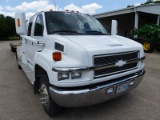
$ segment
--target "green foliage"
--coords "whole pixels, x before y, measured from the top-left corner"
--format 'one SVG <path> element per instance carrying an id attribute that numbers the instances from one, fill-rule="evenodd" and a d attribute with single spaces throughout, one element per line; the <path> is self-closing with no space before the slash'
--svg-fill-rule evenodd
<path id="1" fill-rule="evenodd" d="M 156 3 L 154 4 L 159 3 L 160 3 L 160 0 L 153 0 L 155 1 L 151 0 L 147 0 L 147 2 L 140 4 L 142 5 L 146 5 L 152 3 Z M 128 5 L 127 8 L 132 7 L 134 7 L 134 5 Z"/>
<path id="2" fill-rule="evenodd" d="M 7 16 L 6 18 L 4 15 L 0 14 L 0 39 L 3 39 L 14 36 L 18 37 L 18 35 L 16 33 L 15 22 L 14 18 Z"/>
<path id="3" fill-rule="evenodd" d="M 132 31 L 132 33 L 135 37 L 135 35 L 141 37 L 143 37 L 145 39 L 150 39 L 155 41 L 160 42 L 160 26 L 155 24 L 151 25 L 150 25 L 147 24 L 142 26 L 138 29 L 136 29 Z"/>
<path id="4" fill-rule="evenodd" d="M 156 3 L 160 3 L 160 0 L 156 0 L 152 1 L 154 0 L 150 0 L 144 3 L 145 4 Z"/>

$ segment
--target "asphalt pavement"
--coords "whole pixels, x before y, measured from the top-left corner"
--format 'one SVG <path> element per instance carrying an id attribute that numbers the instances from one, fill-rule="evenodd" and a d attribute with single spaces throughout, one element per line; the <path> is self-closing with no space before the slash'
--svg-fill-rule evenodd
<path id="1" fill-rule="evenodd" d="M 18 69 L 17 64 L 15 58 L 15 54 L 10 51 L 10 47 L 9 45 L 11 41 L 1 41 L 0 44 L 0 120 L 160 120 L 160 52 L 155 52 L 150 54 L 146 54 L 146 61 L 145 59 L 146 68 L 145 66 L 146 73 L 140 85 L 134 90 L 127 94 L 107 102 L 96 105 L 90 107 L 76 108 L 66 108 L 58 115 L 52 118 L 48 117 L 48 116 L 44 111 L 39 99 L 39 95 L 33 95 L 33 87 L 25 75 L 23 71 Z M 18 43 L 18 41 L 12 41 L 12 43 Z"/>

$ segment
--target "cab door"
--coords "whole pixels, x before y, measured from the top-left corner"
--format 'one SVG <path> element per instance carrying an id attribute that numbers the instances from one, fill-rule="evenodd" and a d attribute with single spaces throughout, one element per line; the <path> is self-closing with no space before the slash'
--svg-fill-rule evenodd
<path id="1" fill-rule="evenodd" d="M 34 18 L 30 20 L 28 28 L 28 39 L 26 41 L 26 50 L 27 58 L 28 66 L 32 69 L 33 69 L 34 63 L 34 59 L 36 52 L 37 52 L 43 49 L 45 47 L 42 45 L 38 44 L 38 41 L 42 41 L 42 42 L 44 41 L 43 36 L 44 27 L 43 16 L 44 15 L 40 14 L 34 17 Z"/>

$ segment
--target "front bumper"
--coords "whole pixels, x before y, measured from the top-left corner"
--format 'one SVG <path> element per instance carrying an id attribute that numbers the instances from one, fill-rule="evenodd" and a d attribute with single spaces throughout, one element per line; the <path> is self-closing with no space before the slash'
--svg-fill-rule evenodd
<path id="1" fill-rule="evenodd" d="M 79 107 L 92 105 L 96 104 L 101 103 L 119 96 L 137 87 L 141 81 L 145 72 L 146 71 L 142 70 L 134 74 L 126 76 L 121 78 L 108 81 L 102 83 L 98 83 L 92 86 L 88 86 L 79 88 L 71 88 L 69 89 L 65 88 L 61 88 L 53 87 L 53 86 L 49 88 L 50 94 L 54 101 L 59 105 L 65 107 Z M 128 87 L 128 89 L 121 93 L 116 93 L 117 86 L 123 83 L 128 83 L 134 80 L 134 85 Z M 106 90 L 112 87 L 114 88 L 114 92 L 110 94 L 106 94 Z"/>

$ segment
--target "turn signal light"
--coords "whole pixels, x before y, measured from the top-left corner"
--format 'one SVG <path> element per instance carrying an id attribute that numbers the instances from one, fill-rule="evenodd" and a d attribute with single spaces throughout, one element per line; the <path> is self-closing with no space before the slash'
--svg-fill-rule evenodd
<path id="1" fill-rule="evenodd" d="M 53 60 L 57 61 L 60 61 L 62 59 L 62 55 L 61 52 L 55 52 L 52 54 Z"/>

